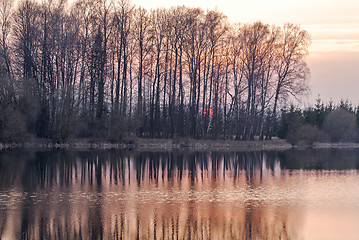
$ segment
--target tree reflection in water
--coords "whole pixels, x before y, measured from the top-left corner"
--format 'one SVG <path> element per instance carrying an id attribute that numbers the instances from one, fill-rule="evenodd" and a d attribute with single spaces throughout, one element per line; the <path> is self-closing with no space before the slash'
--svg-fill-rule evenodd
<path id="1" fill-rule="evenodd" d="M 312 162 L 299 153 L 283 152 L 202 153 L 177 152 L 145 153 L 110 151 L 88 152 L 57 152 L 6 152 L 0 154 L 0 237 L 14 239 L 87 239 L 91 238 L 100 239 L 204 239 L 292 239 L 299 238 L 303 222 L 303 205 L 301 205 L 301 189 L 294 178 L 297 169 L 322 167 L 328 167 L 329 160 L 321 153 L 312 152 L 309 156 L 318 155 Z M 345 160 L 339 168 L 358 168 L 358 159 L 346 153 L 342 156 Z"/>

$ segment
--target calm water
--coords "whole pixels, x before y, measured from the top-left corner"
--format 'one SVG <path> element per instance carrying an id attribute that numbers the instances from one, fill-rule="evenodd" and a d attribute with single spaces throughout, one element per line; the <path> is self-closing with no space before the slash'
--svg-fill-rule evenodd
<path id="1" fill-rule="evenodd" d="M 179 152 L 141 153 L 112 151 L 92 152 L 0 152 L 0 239 L 7 239 L 159 239 L 359 239 L 359 150 L 307 150 L 303 151 L 271 152 L 222 153 L 183 153 Z"/>

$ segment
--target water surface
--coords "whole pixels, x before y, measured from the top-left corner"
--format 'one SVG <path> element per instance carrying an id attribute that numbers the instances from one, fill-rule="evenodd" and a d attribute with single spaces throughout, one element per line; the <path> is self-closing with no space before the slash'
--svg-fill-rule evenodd
<path id="1" fill-rule="evenodd" d="M 145 153 L 110 151 L 94 151 L 82 152 L 60 151 L 30 152 L 0 152 L 0 239 L 7 239 L 193 239 L 359 239 L 359 150 L 316 150 L 290 151 L 283 152 L 242 152 L 238 153 L 204 152 L 149 152 Z"/>

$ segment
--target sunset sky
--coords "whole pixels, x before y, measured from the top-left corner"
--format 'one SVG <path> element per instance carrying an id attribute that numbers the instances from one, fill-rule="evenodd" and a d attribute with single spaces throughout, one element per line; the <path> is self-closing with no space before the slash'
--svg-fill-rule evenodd
<path id="1" fill-rule="evenodd" d="M 183 5 L 193 7 L 200 7 L 203 9 L 217 9 L 225 14 L 231 23 L 238 22 L 244 23 L 258 21 L 271 24 L 282 25 L 289 22 L 301 25 L 301 27 L 309 32 L 312 38 L 312 44 L 310 48 L 310 54 L 307 61 L 311 71 L 311 78 L 310 83 L 311 89 L 311 93 L 308 100 L 304 101 L 304 104 L 312 104 L 319 94 L 324 101 L 332 100 L 337 103 L 341 98 L 348 99 L 355 105 L 359 104 L 359 0 L 344 0 L 340 1 L 336 0 L 294 0 L 290 1 L 284 0 L 259 0 L 249 1 L 225 0 L 131 0 L 135 5 L 144 7 L 148 9 L 160 7 L 164 7 L 168 8 L 172 6 Z"/>

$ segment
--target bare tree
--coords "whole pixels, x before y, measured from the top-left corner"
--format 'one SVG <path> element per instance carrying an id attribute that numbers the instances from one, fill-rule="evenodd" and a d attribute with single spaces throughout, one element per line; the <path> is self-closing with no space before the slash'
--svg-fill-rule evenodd
<path id="1" fill-rule="evenodd" d="M 278 44 L 275 62 L 275 89 L 274 102 L 270 125 L 272 126 L 269 130 L 266 138 L 271 139 L 273 132 L 273 126 L 276 121 L 276 114 L 278 103 L 280 97 L 285 97 L 289 95 L 296 97 L 297 95 L 305 93 L 308 89 L 307 81 L 309 75 L 309 71 L 304 57 L 308 54 L 308 48 L 310 44 L 310 36 L 305 30 L 301 30 L 299 26 L 291 24 L 285 24 L 282 30 L 282 35 Z"/>
<path id="2" fill-rule="evenodd" d="M 6 72 L 10 77 L 12 75 L 12 71 L 10 55 L 9 43 L 8 39 L 10 32 L 11 17 L 12 11 L 12 7 L 11 3 L 13 3 L 9 0 L 1 0 L 0 3 L 0 24 L 1 28 L 0 37 L 1 37 L 0 50 L 1 51 L 0 55 L 2 59 L 5 66 Z"/>
<path id="3" fill-rule="evenodd" d="M 1 28 L 0 35 L 0 75 L 1 81 L 0 86 L 1 84 L 0 91 L 0 97 L 2 105 L 6 105 L 8 104 L 15 103 L 16 100 L 15 89 L 13 78 L 13 73 L 11 63 L 9 39 L 11 20 L 12 8 L 11 1 L 7 0 L 0 0 L 0 24 Z"/>
<path id="4" fill-rule="evenodd" d="M 268 45 L 267 42 L 270 31 L 269 26 L 259 22 L 252 25 L 245 25 L 241 30 L 241 36 L 242 40 L 243 48 L 242 60 L 244 65 L 244 72 L 247 82 L 247 87 L 246 85 L 247 93 L 246 110 L 245 121 L 245 125 L 243 133 L 243 139 L 248 140 L 253 140 L 255 132 L 255 127 L 254 123 L 256 119 L 256 105 L 257 89 L 258 85 L 259 77 L 261 73 L 263 65 L 262 66 L 263 59 L 268 53 L 267 49 Z"/>
<path id="5" fill-rule="evenodd" d="M 143 94 L 143 90 L 144 84 L 143 85 L 144 62 L 146 57 L 149 49 L 148 44 L 148 33 L 147 35 L 148 30 L 149 24 L 148 25 L 149 19 L 148 14 L 146 10 L 142 8 L 139 8 L 134 11 L 134 37 L 137 47 L 137 59 L 138 63 L 137 78 L 137 110 L 136 119 L 137 131 L 136 131 L 139 136 L 142 136 L 143 132 L 144 103 Z"/>

